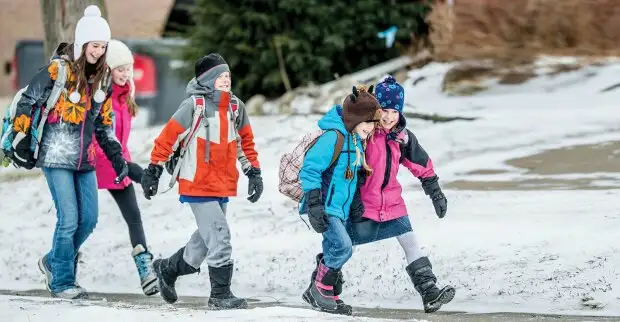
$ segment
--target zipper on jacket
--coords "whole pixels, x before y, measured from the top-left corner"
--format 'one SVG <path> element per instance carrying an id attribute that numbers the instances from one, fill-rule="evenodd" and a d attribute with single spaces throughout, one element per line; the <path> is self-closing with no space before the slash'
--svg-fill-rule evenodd
<path id="1" fill-rule="evenodd" d="M 351 185 L 353 181 L 353 179 L 351 179 L 349 183 L 348 188 L 347 199 L 346 197 L 344 204 L 343 202 L 342 208 L 343 214 L 346 214 L 345 207 L 349 201 L 349 200 L 351 196 Z M 351 151 L 351 148 L 349 143 L 347 143 L 348 147 L 348 151 Z M 357 172 L 358 171 L 358 167 L 354 170 Z M 350 153 L 352 152 L 348 152 L 346 153 Z M 358 174 L 354 175 L 357 176 L 357 175 Z"/>
<path id="2" fill-rule="evenodd" d="M 389 145 L 389 141 L 387 137 L 387 135 L 385 140 L 386 154 L 386 167 L 384 175 L 384 179 L 381 186 L 380 195 L 381 199 L 380 214 L 380 218 L 381 222 L 383 220 L 382 215 L 384 208 L 384 195 L 383 191 L 389 182 L 391 170 L 392 154 Z"/>
<path id="3" fill-rule="evenodd" d="M 84 143 L 84 130 L 85 124 L 87 120 L 87 116 L 88 110 L 85 110 L 84 115 L 84 119 L 82 123 L 80 134 L 80 156 L 78 162 L 77 169 L 75 170 L 80 170 L 83 158 L 84 151 L 83 147 Z"/>
<path id="4" fill-rule="evenodd" d="M 332 183 L 330 190 L 330 196 L 329 196 L 327 205 L 328 207 L 331 206 L 334 193 L 335 185 Z"/>
<path id="5" fill-rule="evenodd" d="M 384 179 L 382 184 L 381 187 L 381 192 L 386 187 L 388 183 L 390 178 L 391 168 L 392 155 L 391 152 L 389 145 L 389 141 L 386 136 L 385 144 L 386 150 L 386 167 L 384 175 Z"/>

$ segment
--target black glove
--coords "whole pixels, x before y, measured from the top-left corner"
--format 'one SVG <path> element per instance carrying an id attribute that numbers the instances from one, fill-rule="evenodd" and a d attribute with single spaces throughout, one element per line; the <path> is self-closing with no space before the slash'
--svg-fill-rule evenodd
<path id="1" fill-rule="evenodd" d="M 328 218 L 325 212 L 320 189 L 315 189 L 310 191 L 305 194 L 305 201 L 307 205 L 308 209 L 308 215 L 310 223 L 314 230 L 318 233 L 323 233 L 327 230 L 328 222 Z"/>
<path id="2" fill-rule="evenodd" d="M 127 162 L 128 166 L 128 175 L 132 181 L 133 181 L 139 184 L 141 183 L 144 170 L 137 164 L 132 162 Z"/>
<path id="3" fill-rule="evenodd" d="M 245 173 L 249 180 L 248 187 L 248 191 L 249 197 L 246 199 L 253 203 L 259 200 L 262 194 L 263 190 L 263 181 L 261 175 L 261 170 L 257 168 L 251 167 Z"/>
<path id="4" fill-rule="evenodd" d="M 152 199 L 149 197 L 156 195 L 157 193 L 159 183 L 159 179 L 163 171 L 162 165 L 150 164 L 147 169 L 143 172 L 141 183 L 143 190 L 145 198 L 149 200 Z"/>
<path id="5" fill-rule="evenodd" d="M 433 203 L 436 213 L 439 218 L 443 218 L 445 216 L 447 209 L 447 200 L 442 192 L 440 187 L 438 183 L 438 178 L 435 174 L 435 176 L 421 179 L 423 188 L 427 196 L 428 194 Z"/>
<path id="6" fill-rule="evenodd" d="M 123 156 L 118 156 L 120 157 L 117 157 L 111 162 L 114 170 L 117 176 L 114 181 L 115 184 L 119 184 L 121 182 L 126 178 L 129 172 L 129 169 L 127 163 L 122 157 Z"/>
<path id="7" fill-rule="evenodd" d="M 36 161 L 34 158 L 34 154 L 30 148 L 32 138 L 30 133 L 25 133 L 25 137 L 23 133 L 17 133 L 15 138 L 13 142 L 14 148 L 12 152 L 9 156 L 17 166 L 30 170 L 35 167 Z"/>

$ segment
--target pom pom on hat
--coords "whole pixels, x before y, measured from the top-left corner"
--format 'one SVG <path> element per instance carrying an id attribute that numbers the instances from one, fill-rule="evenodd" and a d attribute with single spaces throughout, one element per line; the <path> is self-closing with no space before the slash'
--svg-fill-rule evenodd
<path id="1" fill-rule="evenodd" d="M 84 11 L 84 17 L 101 17 L 102 14 L 101 13 L 100 9 L 95 5 L 89 5 Z"/>
<path id="2" fill-rule="evenodd" d="M 109 42 L 111 38 L 111 30 L 106 20 L 101 15 L 101 11 L 96 5 L 89 5 L 84 11 L 84 15 L 77 23 L 75 30 L 74 55 L 74 59 L 77 60 L 81 55 L 83 45 L 92 41 L 98 41 Z"/>

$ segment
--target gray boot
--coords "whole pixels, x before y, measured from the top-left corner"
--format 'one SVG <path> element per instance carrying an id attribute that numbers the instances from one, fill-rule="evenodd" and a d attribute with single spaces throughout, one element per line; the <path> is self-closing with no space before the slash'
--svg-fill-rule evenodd
<path id="1" fill-rule="evenodd" d="M 449 285 L 439 289 L 436 285 L 437 280 L 432 271 L 432 265 L 427 257 L 421 257 L 410 264 L 405 268 L 412 281 L 416 290 L 418 291 L 422 298 L 425 313 L 431 313 L 440 309 L 442 305 L 450 302 L 455 297 L 455 289 Z"/>
<path id="2" fill-rule="evenodd" d="M 314 307 L 326 312 L 333 313 L 338 309 L 338 304 L 336 300 L 337 298 L 334 292 L 334 287 L 337 283 L 339 274 L 339 271 L 326 267 L 322 261 L 321 261 L 318 266 L 316 277 L 312 282 L 309 290 L 304 295 L 304 299 Z"/>
<path id="3" fill-rule="evenodd" d="M 343 280 L 343 276 L 341 271 L 339 271 L 338 276 L 336 282 L 333 287 L 334 297 L 337 304 L 337 309 L 334 311 L 325 311 L 325 312 L 344 315 L 352 315 L 352 306 L 347 304 L 338 297 L 342 292 Z M 318 273 L 319 266 L 323 258 L 323 253 L 316 254 L 316 266 L 311 276 L 311 280 L 309 285 L 305 292 L 303 293 L 302 298 L 304 301 L 311 305 L 315 308 L 320 308 L 313 305 L 312 295 L 311 292 L 314 285 L 314 282 Z"/>

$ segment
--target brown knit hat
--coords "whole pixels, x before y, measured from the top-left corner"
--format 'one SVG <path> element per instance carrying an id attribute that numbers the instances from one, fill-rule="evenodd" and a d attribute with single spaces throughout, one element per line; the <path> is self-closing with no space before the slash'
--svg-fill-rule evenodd
<path id="1" fill-rule="evenodd" d="M 352 88 L 352 93 L 345 98 L 343 105 L 343 120 L 347 131 L 350 132 L 359 124 L 363 122 L 373 121 L 374 122 L 379 121 L 381 106 L 373 94 L 372 95 L 373 86 L 371 85 L 368 90 L 367 90 L 362 87 L 358 88 L 354 86 Z"/>

